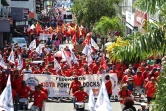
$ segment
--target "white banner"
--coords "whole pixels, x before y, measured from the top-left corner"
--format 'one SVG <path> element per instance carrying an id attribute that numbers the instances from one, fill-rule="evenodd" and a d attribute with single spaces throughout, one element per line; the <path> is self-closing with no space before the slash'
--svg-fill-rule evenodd
<path id="1" fill-rule="evenodd" d="M 49 40 L 47 39 L 53 37 L 51 36 L 53 35 L 49 34 L 40 33 L 39 40 Z"/>
<path id="2" fill-rule="evenodd" d="M 34 86 L 38 85 L 37 84 L 42 82 L 44 87 L 44 88 L 48 89 L 49 95 L 49 97 L 68 97 L 72 96 L 68 94 L 70 85 L 73 79 L 73 77 L 65 77 L 53 75 L 37 74 L 24 74 L 24 79 L 26 82 L 28 86 L 30 86 L 32 90 L 34 90 Z M 104 80 L 106 74 L 94 74 L 92 75 L 79 76 L 78 78 L 81 82 L 84 87 L 84 89 L 88 94 L 91 88 L 92 89 L 94 93 L 95 96 L 97 96 L 99 91 L 100 85 L 101 87 L 102 80 Z M 113 91 L 113 95 L 118 95 L 118 88 L 117 81 L 118 83 L 117 75 L 112 73 L 110 75 L 109 73 L 112 83 Z"/>

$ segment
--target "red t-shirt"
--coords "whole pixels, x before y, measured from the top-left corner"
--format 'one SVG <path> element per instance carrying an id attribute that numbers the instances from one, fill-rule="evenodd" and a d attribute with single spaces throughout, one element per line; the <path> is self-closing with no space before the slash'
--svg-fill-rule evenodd
<path id="1" fill-rule="evenodd" d="M 136 75 L 134 77 L 135 86 L 142 86 L 144 82 L 144 78 L 141 74 L 140 76 Z"/>
<path id="2" fill-rule="evenodd" d="M 12 90 L 12 96 L 13 100 L 15 96 L 16 97 L 17 94 L 15 90 L 13 88 Z"/>
<path id="3" fill-rule="evenodd" d="M 21 83 L 23 79 L 22 76 L 19 76 L 17 80 L 16 77 L 13 82 L 13 89 L 18 93 L 21 87 Z"/>
<path id="4" fill-rule="evenodd" d="M 44 88 L 40 89 L 48 96 L 48 90 Z"/>
<path id="5" fill-rule="evenodd" d="M 72 93 L 74 94 L 74 92 L 78 91 L 81 85 L 81 82 L 79 81 L 73 81 L 71 84 L 70 88 L 72 89 Z"/>
<path id="6" fill-rule="evenodd" d="M 64 73 L 64 76 L 69 77 L 73 76 L 72 75 L 72 73 L 68 70 L 66 70 L 62 73 Z"/>
<path id="7" fill-rule="evenodd" d="M 145 80 L 148 76 L 148 73 L 150 72 L 144 71 L 142 74 L 142 75 L 144 78 Z"/>
<path id="8" fill-rule="evenodd" d="M 43 102 L 45 99 L 46 101 L 48 97 L 47 96 L 43 91 L 38 91 L 40 92 L 35 91 L 31 94 L 34 96 L 34 104 L 32 105 L 37 106 L 40 108 L 44 107 L 43 106 Z"/>
<path id="9" fill-rule="evenodd" d="M 112 94 L 112 84 L 111 80 L 108 80 L 108 82 L 107 80 L 105 84 L 108 94 Z"/>
<path id="10" fill-rule="evenodd" d="M 96 74 L 97 74 L 98 71 L 100 67 L 99 65 L 95 65 L 92 70 L 93 70 L 93 73 Z"/>
<path id="11" fill-rule="evenodd" d="M 76 91 L 73 96 L 74 96 L 76 97 L 76 101 L 79 102 L 84 102 L 84 99 L 87 98 L 88 98 L 88 94 L 86 92 L 82 91 L 78 90 L 80 91 Z"/>
<path id="12" fill-rule="evenodd" d="M 31 94 L 32 90 L 29 88 L 31 87 L 25 86 L 23 87 L 21 87 L 19 91 L 20 97 L 23 98 L 28 98 L 30 92 Z"/>
<path id="13" fill-rule="evenodd" d="M 127 75 L 126 75 L 122 78 L 122 82 L 125 83 L 126 83 L 129 76 Z M 134 79 L 132 75 L 129 77 L 132 77 Z"/>
<path id="14" fill-rule="evenodd" d="M 145 87 L 147 91 L 146 90 L 147 97 L 153 97 L 156 91 L 156 83 L 157 82 L 153 83 L 150 81 L 148 82 L 147 83 Z"/>
<path id="15" fill-rule="evenodd" d="M 121 102 L 119 103 L 123 104 L 125 98 L 130 96 L 131 94 L 132 93 L 128 90 L 122 90 L 118 92 L 118 95 L 121 96 L 119 97 L 123 99 L 119 101 Z"/>
<path id="16" fill-rule="evenodd" d="M 33 74 L 41 74 L 41 72 L 39 71 L 33 71 Z"/>

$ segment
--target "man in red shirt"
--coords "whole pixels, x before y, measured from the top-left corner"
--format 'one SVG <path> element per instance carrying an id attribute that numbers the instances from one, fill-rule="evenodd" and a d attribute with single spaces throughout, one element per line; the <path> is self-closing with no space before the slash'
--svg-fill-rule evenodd
<path id="1" fill-rule="evenodd" d="M 73 98 L 74 106 L 75 109 L 75 103 L 78 102 L 84 102 L 88 99 L 89 95 L 85 92 L 83 86 L 80 86 L 79 89 L 81 90 L 76 91 L 73 95 L 74 100 Z M 85 108 L 79 110 L 81 110 L 81 111 Z"/>
<path id="2" fill-rule="evenodd" d="M 81 85 L 81 82 L 79 81 L 77 76 L 74 77 L 74 81 L 72 81 L 72 82 L 69 89 L 69 96 L 70 94 L 71 88 L 72 90 L 72 94 L 73 94 L 77 91 L 78 91 Z"/>
<path id="3" fill-rule="evenodd" d="M 127 75 L 123 76 L 121 83 L 122 84 L 127 82 L 128 78 L 128 77 L 132 77 L 132 78 L 134 77 L 130 74 L 132 74 L 132 70 L 131 69 L 127 69 L 126 71 Z"/>
<path id="4" fill-rule="evenodd" d="M 127 84 L 122 84 L 122 88 L 118 93 L 119 97 L 120 95 L 120 101 L 121 107 L 123 110 L 124 106 L 124 100 L 126 97 L 130 97 L 132 93 L 127 89 Z"/>
<path id="5" fill-rule="evenodd" d="M 34 102 L 33 106 L 35 106 L 39 107 L 39 111 L 42 111 L 44 100 L 45 102 L 48 98 L 46 94 L 42 91 L 40 90 L 40 86 L 35 86 L 35 91 L 34 92 L 30 94 L 30 100 L 31 102 L 33 96 L 34 98 Z"/>
<path id="6" fill-rule="evenodd" d="M 93 67 L 92 69 L 93 73 L 93 74 L 97 74 L 98 71 L 100 67 L 100 62 L 98 61 L 96 61 L 96 63 Z"/>
<path id="7" fill-rule="evenodd" d="M 109 99 L 110 101 L 110 97 L 112 96 L 112 83 L 110 79 L 110 76 L 108 75 L 106 75 L 105 78 L 106 81 L 105 84 L 107 91 Z"/>
<path id="8" fill-rule="evenodd" d="M 147 82 L 146 86 L 145 87 L 145 91 L 146 89 L 145 93 L 146 92 L 148 104 L 150 104 L 150 102 L 154 99 L 154 95 L 156 92 L 157 83 L 156 82 L 154 77 L 151 77 L 151 81 Z"/>
<path id="9" fill-rule="evenodd" d="M 143 87 L 144 83 L 144 77 L 142 76 L 142 72 L 138 67 L 136 75 L 134 77 L 135 89 L 135 93 L 138 94 L 139 94 L 139 100 L 140 102 L 141 95 L 141 93 L 142 95 L 144 91 Z"/>
<path id="10" fill-rule="evenodd" d="M 47 89 L 43 87 L 43 83 L 40 83 L 39 86 L 41 91 L 43 91 L 47 96 L 48 98 L 48 90 Z"/>
<path id="11" fill-rule="evenodd" d="M 28 99 L 30 93 L 31 95 L 32 91 L 30 88 L 30 87 L 27 86 L 25 82 L 26 81 L 22 81 L 21 83 L 21 87 L 19 91 L 19 95 L 20 99 L 24 98 Z M 20 103 L 20 107 L 22 107 L 19 109 L 23 109 L 23 105 L 24 105 L 26 110 L 28 110 L 28 104 L 24 104 Z"/>

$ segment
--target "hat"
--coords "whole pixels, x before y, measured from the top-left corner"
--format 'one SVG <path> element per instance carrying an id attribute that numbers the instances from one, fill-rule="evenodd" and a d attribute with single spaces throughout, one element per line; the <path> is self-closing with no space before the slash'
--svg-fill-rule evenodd
<path id="1" fill-rule="evenodd" d="M 63 59 L 59 62 L 67 62 L 65 61 L 67 60 Z"/>
<path id="2" fill-rule="evenodd" d="M 128 77 L 127 81 L 132 81 L 134 79 L 132 77 Z"/>
<path id="3" fill-rule="evenodd" d="M 43 82 L 42 82 L 37 85 L 43 86 Z"/>
<path id="4" fill-rule="evenodd" d="M 154 66 L 153 70 L 157 70 L 156 66 L 155 68 Z"/>
<path id="5" fill-rule="evenodd" d="M 156 78 L 152 77 L 151 76 L 151 80 L 154 80 Z"/>
<path id="6" fill-rule="evenodd" d="M 147 69 L 149 69 L 149 66 L 144 67 Z"/>
<path id="7" fill-rule="evenodd" d="M 157 67 L 157 69 L 162 69 L 159 67 Z"/>
<path id="8" fill-rule="evenodd" d="M 122 84 L 122 88 L 125 87 L 127 87 L 127 84 L 123 83 L 125 84 Z"/>
<path id="9" fill-rule="evenodd" d="M 141 102 L 141 106 L 147 106 L 147 104 L 143 102 L 142 104 Z"/>
<path id="10" fill-rule="evenodd" d="M 137 73 L 140 72 L 142 72 L 138 67 L 137 72 Z"/>

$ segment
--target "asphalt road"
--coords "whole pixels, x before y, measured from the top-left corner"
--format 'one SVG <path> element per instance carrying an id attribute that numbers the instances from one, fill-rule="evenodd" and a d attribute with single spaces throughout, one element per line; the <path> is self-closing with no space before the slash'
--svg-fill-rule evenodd
<path id="1" fill-rule="evenodd" d="M 64 103 L 60 102 L 62 103 L 50 102 L 46 102 L 46 104 L 45 111 L 75 111 L 75 109 L 73 109 L 73 103 Z M 119 102 L 113 102 L 115 101 L 111 102 L 112 107 L 112 111 L 122 111 L 121 107 Z M 135 105 L 136 109 L 140 108 L 140 103 L 135 102 Z M 86 102 L 86 108 L 85 106 L 86 111 L 88 111 L 88 105 Z M 33 104 L 31 103 L 30 103 L 29 107 Z"/>

